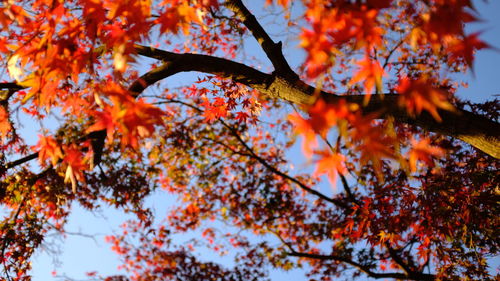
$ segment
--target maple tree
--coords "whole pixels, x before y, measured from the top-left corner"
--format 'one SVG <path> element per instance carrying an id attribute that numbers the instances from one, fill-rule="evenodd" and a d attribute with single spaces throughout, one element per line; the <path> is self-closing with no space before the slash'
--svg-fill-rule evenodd
<path id="1" fill-rule="evenodd" d="M 470 0 L 340 0 L 264 1 L 282 12 L 271 14 L 291 33 L 298 32 L 297 40 L 307 56 L 299 67 L 291 67 L 283 52 L 283 43 L 273 41 L 268 32 L 241 0 L 166 0 L 162 1 L 144 0 L 30 0 L 0 2 L 0 51 L 9 80 L 0 83 L 1 187 L 0 257 L 2 280 L 29 280 L 30 258 L 49 232 L 63 232 L 74 202 L 90 210 L 112 207 L 134 214 L 135 219 L 123 224 L 123 234 L 106 237 L 123 261 L 124 275 L 101 277 L 106 280 L 264 280 L 270 268 L 292 269 L 304 267 L 312 281 L 364 275 L 375 278 L 410 280 L 495 280 L 489 260 L 498 254 L 498 196 L 500 141 L 497 100 L 478 104 L 460 100 L 454 94 L 461 85 L 450 77 L 472 69 L 475 52 L 490 46 L 479 39 L 480 33 L 466 34 L 464 24 L 480 20 Z M 144 202 L 154 192 L 161 191 L 177 196 L 178 202 L 165 219 L 156 218 Z M 311 173 L 296 171 L 287 156 L 298 135 L 302 138 L 302 153 L 316 169 Z M 57 119 L 58 129 L 41 129 L 33 147 L 18 130 L 35 120 L 42 123 Z M 199 245 L 235 258 L 231 267 L 200 259 L 195 250 Z M 193 82 L 176 89 L 161 81 L 183 72 L 196 72 Z M 256 41 L 270 62 L 261 70 L 253 52 L 245 53 L 245 45 Z M 202 235 L 190 245 L 176 245 L 172 236 L 198 229 Z M 328 179 L 333 191 L 321 189 L 323 175 Z M 100 274 L 89 272 L 89 278 Z"/>

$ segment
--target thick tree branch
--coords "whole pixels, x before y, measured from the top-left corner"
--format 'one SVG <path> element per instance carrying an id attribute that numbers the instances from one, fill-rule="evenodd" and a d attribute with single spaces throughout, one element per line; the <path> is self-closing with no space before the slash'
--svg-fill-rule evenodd
<path id="1" fill-rule="evenodd" d="M 399 94 L 385 94 L 383 95 L 375 95 L 371 97 L 369 104 L 362 108 L 364 113 L 371 113 L 376 112 L 380 114 L 380 118 L 394 117 L 396 121 L 418 126 L 428 131 L 442 134 L 448 136 L 454 137 L 461 140 L 498 159 L 500 158 L 500 124 L 480 115 L 464 110 L 457 109 L 453 111 L 439 110 L 438 112 L 443 121 L 437 122 L 426 110 L 417 116 L 411 116 L 404 107 L 399 106 Z M 346 101 L 362 105 L 363 99 L 363 95 L 346 96 Z M 322 97 L 329 103 L 333 103 L 338 102 L 338 98 L 323 92 Z"/>
<path id="2" fill-rule="evenodd" d="M 131 85 L 130 90 L 133 92 L 140 92 L 146 87 L 154 83 L 177 73 L 194 71 L 206 73 L 229 79 L 259 90 L 265 90 L 266 86 L 270 81 L 271 75 L 261 72 L 253 68 L 240 63 L 225 59 L 212 56 L 196 54 L 179 54 L 149 47 L 135 45 L 136 51 L 140 55 L 164 61 L 165 64 L 147 73 Z"/>
<path id="3" fill-rule="evenodd" d="M 373 95 L 367 105 L 363 105 L 364 95 L 338 96 L 320 90 L 318 98 L 315 95 L 316 89 L 299 80 L 292 81 L 273 74 L 267 74 L 240 63 L 225 59 L 206 55 L 188 54 L 179 54 L 143 46 L 136 46 L 138 54 L 145 56 L 162 60 L 170 63 L 168 67 L 159 71 L 148 73 L 144 80 L 147 84 L 158 81 L 179 72 L 197 71 L 212 74 L 244 84 L 272 97 L 285 100 L 298 105 L 312 105 L 319 97 L 330 104 L 335 104 L 344 98 L 347 102 L 358 104 L 362 109 L 364 113 L 378 113 L 381 118 L 394 117 L 396 121 L 419 126 L 427 131 L 434 132 L 460 139 L 496 158 L 500 158 L 500 124 L 484 117 L 464 110 L 448 111 L 438 110 L 443 122 L 438 122 L 428 113 L 424 112 L 417 116 L 410 116 L 405 108 L 399 106 L 399 95 L 395 94 Z"/>
<path id="4" fill-rule="evenodd" d="M 0 104 L 5 105 L 7 105 L 9 100 L 14 94 L 15 93 L 20 90 L 24 89 L 26 88 L 14 82 L 1 82 L 0 85 Z"/>
<path id="5" fill-rule="evenodd" d="M 425 113 L 417 118 L 412 118 L 408 116 L 407 112 L 396 106 L 398 104 L 397 97 L 385 97 L 371 103 L 363 110 L 366 112 L 379 112 L 383 115 L 380 117 L 391 116 L 398 121 L 417 125 L 429 131 L 436 132 L 455 137 L 464 141 L 496 158 L 500 158 L 500 125 L 485 118 L 463 111 L 452 112 L 442 111 L 440 113 L 444 121 L 440 124 L 431 116 Z M 281 43 L 275 43 L 270 37 L 254 16 L 245 6 L 241 0 L 226 0 L 225 5 L 228 9 L 232 10 L 235 14 L 251 32 L 262 48 L 272 63 L 275 69 L 275 76 L 284 77 L 288 84 L 297 84 L 303 87 L 307 88 L 307 86 L 300 82 L 298 76 L 290 67 L 282 52 Z M 298 104 L 301 104 L 308 99 L 298 94 L 282 94 L 282 98 Z M 337 101 L 338 97 L 326 93 L 322 93 L 322 97 L 331 100 L 335 104 Z M 358 97 L 348 97 L 347 101 L 361 104 Z M 276 81 L 275 85 L 269 89 L 281 90 L 281 81 Z M 389 57 L 394 52 L 401 43 L 401 42 L 390 52 Z M 384 65 L 388 63 L 388 57 L 387 59 Z"/>
<path id="6" fill-rule="evenodd" d="M 143 92 L 146 88 L 156 82 L 181 72 L 188 72 L 193 71 L 211 74 L 243 84 L 255 89 L 266 95 L 300 105 L 312 105 L 318 98 L 314 96 L 316 89 L 299 80 L 290 81 L 285 78 L 271 74 L 267 74 L 246 65 L 226 59 L 206 55 L 192 54 L 179 54 L 149 47 L 136 45 L 136 51 L 140 55 L 164 61 L 164 64 L 148 72 L 132 83 L 129 89 L 136 96 Z M 440 110 L 439 113 L 444 121 L 438 122 L 429 114 L 425 112 L 415 117 L 409 115 L 405 109 L 398 106 L 398 94 L 373 95 L 369 103 L 363 107 L 364 95 L 340 96 L 321 91 L 318 97 L 323 99 L 330 104 L 335 104 L 344 98 L 347 102 L 359 104 L 365 113 L 371 113 L 376 112 L 380 114 L 380 118 L 394 117 L 397 121 L 419 126 L 428 131 L 435 132 L 460 139 L 496 158 L 500 158 L 500 124 L 479 115 L 463 110 L 458 110 L 454 112 Z M 92 140 L 96 152 L 95 165 L 99 164 L 105 133 L 105 131 L 89 133 L 88 138 Z M 36 158 L 38 154 L 33 154 L 5 165 L 2 169 L 6 170 Z M 18 90 L 25 88 L 15 83 L 1 83 L 0 88 Z"/>
<path id="7" fill-rule="evenodd" d="M 1 82 L 0 85 L 0 89 L 18 90 L 19 90 L 26 88 L 14 82 Z"/>

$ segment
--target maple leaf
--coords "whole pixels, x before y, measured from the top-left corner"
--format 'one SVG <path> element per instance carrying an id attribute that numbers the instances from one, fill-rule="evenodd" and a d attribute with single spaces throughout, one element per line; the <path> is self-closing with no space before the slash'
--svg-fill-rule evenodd
<path id="1" fill-rule="evenodd" d="M 316 138 L 316 134 L 310 123 L 307 119 L 304 119 L 301 115 L 297 113 L 293 113 L 288 116 L 288 120 L 292 123 L 295 133 L 301 135 L 304 139 L 302 143 L 302 151 L 306 157 L 311 157 L 313 153 L 313 149 L 317 147 L 318 143 Z"/>
<path id="2" fill-rule="evenodd" d="M 437 121 L 441 122 L 441 118 L 438 113 L 438 109 L 442 109 L 451 111 L 455 109 L 447 100 L 447 96 L 444 91 L 433 86 L 431 81 L 423 77 L 416 79 L 412 79 L 404 77 L 399 80 L 399 85 L 394 89 L 401 94 L 399 101 L 400 105 L 405 105 L 410 115 L 420 114 L 423 109 L 427 110 Z"/>
<path id="3" fill-rule="evenodd" d="M 70 145 L 64 148 L 64 157 L 63 162 L 67 165 L 66 169 L 64 183 L 71 183 L 73 193 L 77 193 L 76 192 L 77 181 L 84 181 L 84 177 L 83 172 L 87 169 L 88 165 L 86 164 L 81 151 L 79 149 L 75 144 Z"/>
<path id="4" fill-rule="evenodd" d="M 375 120 L 378 116 L 377 114 L 362 115 L 358 113 L 350 118 L 353 129 L 350 133 L 352 139 L 356 144 L 356 148 L 361 154 L 360 163 L 365 164 L 371 162 L 378 176 L 381 177 L 381 163 L 382 159 L 392 159 L 396 158 L 396 154 L 395 150 L 396 140 L 395 138 L 386 134 L 378 125 Z"/>
<path id="5" fill-rule="evenodd" d="M 189 3 L 184 3 L 178 4 L 172 7 L 167 8 L 164 13 L 160 14 L 160 16 L 155 21 L 160 24 L 160 32 L 164 33 L 170 31 L 176 35 L 180 26 L 185 35 L 189 34 L 190 23 L 194 23 L 203 24 L 199 15 L 197 12 L 196 8 L 190 6 Z"/>
<path id="6" fill-rule="evenodd" d="M 320 98 L 313 106 L 308 109 L 309 117 L 308 121 L 310 124 L 312 129 L 318 134 L 323 137 L 325 137 L 331 127 L 335 125 L 337 121 L 338 116 L 337 115 L 337 108 L 331 105 L 329 105 L 324 101 Z"/>
<path id="7" fill-rule="evenodd" d="M 315 104 L 307 109 L 310 117 L 306 119 L 296 113 L 289 115 L 289 119 L 292 124 L 294 124 L 294 129 L 295 133 L 304 136 L 303 149 L 305 156 L 311 157 L 313 149 L 317 147 L 316 134 L 321 136 L 322 138 L 326 138 L 326 136 L 331 127 L 335 125 L 339 119 L 346 119 L 351 113 L 348 105 L 344 100 L 340 100 L 336 105 L 328 104 L 320 98 Z"/>
<path id="8" fill-rule="evenodd" d="M 351 85 L 361 81 L 363 81 L 364 86 L 366 93 L 364 101 L 365 105 L 368 102 L 371 95 L 374 87 L 376 87 L 377 91 L 381 91 L 382 85 L 382 76 L 385 75 L 384 70 L 381 66 L 378 61 L 370 59 L 367 55 L 365 58 L 359 61 L 358 64 L 360 68 L 358 72 L 352 77 L 349 83 Z"/>
<path id="9" fill-rule="evenodd" d="M 423 28 L 428 35 L 431 41 L 437 41 L 444 38 L 448 35 L 462 35 L 463 33 L 464 23 L 478 20 L 463 8 L 471 4 L 466 0 L 452 0 L 450 1 L 444 1 L 434 6 L 430 13 L 428 13 L 421 15 L 424 22 Z"/>
<path id="10" fill-rule="evenodd" d="M 63 159 L 63 153 L 61 147 L 57 141 L 52 136 L 48 136 L 38 135 L 39 139 L 38 144 L 34 147 L 39 150 L 38 158 L 40 163 L 44 163 L 46 159 L 51 159 L 51 163 L 54 167 L 58 163 L 59 159 Z"/>
<path id="11" fill-rule="evenodd" d="M 337 175 L 339 174 L 344 175 L 347 171 L 345 165 L 345 156 L 339 153 L 333 153 L 327 150 L 320 151 L 315 151 L 314 154 L 320 157 L 316 162 L 317 164 L 314 176 L 320 176 L 326 174 L 331 185 L 335 186 Z"/>
<path id="12" fill-rule="evenodd" d="M 85 22 L 85 29 L 86 33 L 93 42 L 97 36 L 99 36 L 102 28 L 100 24 L 106 20 L 106 10 L 104 6 L 102 1 L 88 0 L 80 0 L 80 4 L 83 9 L 83 18 Z"/>
<path id="13" fill-rule="evenodd" d="M 155 126 L 163 124 L 163 116 L 166 115 L 164 111 L 146 102 L 142 99 L 134 99 L 129 92 L 120 85 L 115 83 L 108 83 L 102 90 L 103 94 L 110 97 L 113 103 L 112 105 L 105 104 L 101 101 L 103 111 L 98 111 L 94 112 L 97 121 L 87 129 L 87 133 L 106 129 L 109 141 L 113 140 L 113 133 L 115 129 L 122 133 L 122 146 L 130 146 L 137 149 L 139 138 L 149 137 L 155 131 Z"/>
<path id="14" fill-rule="evenodd" d="M 9 115 L 6 109 L 2 106 L 0 106 L 0 137 L 1 139 L 5 139 L 12 128 L 9 119 Z"/>
<path id="15" fill-rule="evenodd" d="M 408 153 L 408 159 L 411 171 L 414 172 L 417 170 L 417 161 L 421 161 L 425 162 L 427 166 L 432 167 L 434 166 L 433 158 L 438 157 L 442 157 L 444 154 L 444 150 L 439 147 L 430 145 L 430 140 L 426 138 L 417 141 L 414 139 L 411 140 L 412 147 L 410 149 Z"/>
<path id="16" fill-rule="evenodd" d="M 481 33 L 477 32 L 467 36 L 461 40 L 457 39 L 453 40 L 446 49 L 451 53 L 451 59 L 457 60 L 455 59 L 463 58 L 469 67 L 473 70 L 473 65 L 474 55 L 476 50 L 480 50 L 486 48 L 491 48 L 491 46 L 487 44 L 478 38 Z"/>
<path id="17" fill-rule="evenodd" d="M 162 110 L 150 104 L 146 103 L 143 99 L 139 99 L 139 100 L 128 103 L 122 105 L 124 108 L 120 114 L 122 117 L 117 121 L 123 123 L 124 127 L 122 141 L 122 145 L 130 145 L 134 148 L 139 147 L 138 138 L 139 137 L 143 138 L 151 136 L 155 129 L 155 126 L 163 124 L 163 120 L 162 117 L 166 115 Z"/>
<path id="18" fill-rule="evenodd" d="M 0 52 L 3 53 L 7 53 L 9 51 L 8 47 L 9 43 L 8 45 L 9 42 L 7 38 L 0 38 Z"/>
<path id="19" fill-rule="evenodd" d="M 303 29 L 300 36 L 301 42 L 301 47 L 305 49 L 307 53 L 307 57 L 305 63 L 307 67 L 307 75 L 311 78 L 315 78 L 324 73 L 333 65 L 333 61 L 331 58 L 336 54 L 340 53 L 334 46 L 332 42 L 327 37 L 324 33 L 318 30 L 314 30 Z M 321 28 L 320 26 L 315 28 Z"/>
<path id="20" fill-rule="evenodd" d="M 107 137 L 110 142 L 113 140 L 113 133 L 115 129 L 115 121 L 114 121 L 111 113 L 109 113 L 113 110 L 108 106 L 104 106 L 104 111 L 98 111 L 94 112 L 94 115 L 97 121 L 86 130 L 86 133 L 89 133 L 102 130 L 106 130 Z"/>
<path id="21" fill-rule="evenodd" d="M 384 34 L 384 30 L 379 26 L 379 22 L 377 20 L 379 10 L 375 9 L 368 10 L 363 7 L 361 11 L 353 12 L 351 22 L 352 29 L 351 34 L 357 38 L 356 48 L 364 47 L 368 50 L 373 46 L 380 46 L 382 43 L 382 35 Z"/>
<path id="22" fill-rule="evenodd" d="M 235 118 L 237 120 L 241 123 L 245 123 L 249 117 L 249 114 L 245 112 L 237 112 Z"/>

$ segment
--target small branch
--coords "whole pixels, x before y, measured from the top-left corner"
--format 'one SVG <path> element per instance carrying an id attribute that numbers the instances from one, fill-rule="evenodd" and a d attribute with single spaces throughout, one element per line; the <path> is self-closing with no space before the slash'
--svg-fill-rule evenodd
<path id="1" fill-rule="evenodd" d="M 361 205 L 359 201 L 356 198 L 352 192 L 350 187 L 347 181 L 345 176 L 344 175 L 339 173 L 339 176 L 343 185 L 344 189 L 346 192 L 350 201 L 356 204 L 357 205 Z"/>
<path id="2" fill-rule="evenodd" d="M 400 40 L 397 45 L 393 47 L 389 52 L 389 53 L 385 59 L 384 63 L 382 67 L 384 69 L 386 68 L 389 63 L 389 61 L 391 57 L 398 48 L 402 45 L 404 41 L 402 40 Z"/>
<path id="3" fill-rule="evenodd" d="M 273 65 L 278 74 L 295 80 L 299 77 L 290 67 L 282 52 L 282 42 L 275 43 L 257 20 L 255 16 L 248 10 L 241 0 L 228 0 L 223 4 L 229 9 L 235 13 L 236 17 L 240 19 L 243 23 L 250 31 L 261 47 Z"/>
<path id="4" fill-rule="evenodd" d="M 390 256 L 403 270 L 406 274 L 410 274 L 414 272 L 413 271 L 408 264 L 407 265 L 399 255 L 396 250 L 392 248 L 388 242 L 386 242 L 386 246 L 389 252 Z"/>
<path id="5" fill-rule="evenodd" d="M 31 154 L 19 159 L 5 164 L 2 170 L 7 170 L 9 169 L 25 163 L 34 159 L 38 158 L 39 153 L 37 152 Z"/>
<path id="6" fill-rule="evenodd" d="M 301 253 L 293 251 L 287 255 L 298 257 L 314 259 L 323 260 L 331 260 L 336 261 L 343 262 L 352 266 L 363 272 L 369 276 L 373 278 L 392 278 L 400 280 L 417 280 L 428 281 L 435 280 L 435 275 L 431 274 L 420 273 L 408 274 L 393 272 L 395 273 L 378 273 L 373 271 L 368 267 L 344 257 L 333 255 L 321 255 L 317 254 Z"/>
<path id="7" fill-rule="evenodd" d="M 334 204 L 345 209 L 349 209 L 349 206 L 339 200 L 331 198 L 309 187 L 295 178 L 294 178 L 272 166 L 265 160 L 256 154 L 254 150 L 246 143 L 236 131 L 236 130 L 223 121 L 222 119 L 217 120 L 226 128 L 231 131 L 232 135 L 240 142 L 249 153 L 244 153 L 240 151 L 236 151 L 228 146 L 222 143 L 212 139 L 208 139 L 213 141 L 225 147 L 234 153 L 244 156 L 253 158 L 263 165 L 272 172 L 298 185 L 303 190 L 319 197 L 322 199 Z M 202 112 L 202 110 L 194 105 L 190 104 L 177 100 L 172 100 L 169 102 L 182 104 L 191 108 L 199 112 Z"/>
<path id="8" fill-rule="evenodd" d="M 339 200 L 329 197 L 311 188 L 295 178 L 288 175 L 282 172 L 270 164 L 265 160 L 256 154 L 253 149 L 248 146 L 248 145 L 234 129 L 221 120 L 222 124 L 231 131 L 236 138 L 244 147 L 251 155 L 254 158 L 265 167 L 274 173 L 298 185 L 302 189 L 307 192 L 316 196 L 324 200 L 334 204 L 339 207 L 346 209 L 351 209 L 348 205 Z"/>

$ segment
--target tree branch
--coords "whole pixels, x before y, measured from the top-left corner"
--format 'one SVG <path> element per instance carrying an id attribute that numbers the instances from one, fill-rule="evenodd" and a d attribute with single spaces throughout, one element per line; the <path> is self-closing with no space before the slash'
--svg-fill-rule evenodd
<path id="1" fill-rule="evenodd" d="M 4 89 L 15 90 L 21 90 L 26 88 L 14 82 L 1 82 L 0 85 L 0 89 Z"/>
<path id="2" fill-rule="evenodd" d="M 257 20 L 255 16 L 248 10 L 241 0 L 228 0 L 223 4 L 229 9 L 235 13 L 236 17 L 242 21 L 244 25 L 248 28 L 263 50 L 273 65 L 278 74 L 291 79 L 298 79 L 298 76 L 290 67 L 282 52 L 282 42 L 275 43 Z"/>
<path id="3" fill-rule="evenodd" d="M 2 172 L 14 167 L 25 163 L 34 159 L 38 158 L 39 153 L 37 152 L 31 154 L 17 160 L 7 163 L 0 169 Z M 1 172 L 0 174 L 2 174 Z"/>
<path id="4" fill-rule="evenodd" d="M 332 260 L 336 261 L 343 262 L 350 265 L 355 267 L 369 276 L 373 278 L 392 278 L 400 280 L 435 280 L 435 275 L 431 274 L 419 273 L 412 272 L 407 274 L 394 272 L 395 273 L 378 273 L 373 271 L 368 267 L 344 257 L 333 255 L 321 255 L 317 254 L 301 253 L 293 251 L 287 255 L 298 257 L 314 259 L 323 260 Z"/>
<path id="5" fill-rule="evenodd" d="M 339 176 L 343 185 L 344 189 L 345 190 L 350 201 L 357 205 L 361 205 L 359 201 L 356 198 L 352 192 L 352 191 L 347 181 L 346 177 L 342 174 L 339 173 Z"/>
<path id="6" fill-rule="evenodd" d="M 348 205 L 341 201 L 337 199 L 329 197 L 318 191 L 317 191 L 303 183 L 297 179 L 279 170 L 275 167 L 271 165 L 264 159 L 258 155 L 256 153 L 241 137 L 236 130 L 221 119 L 217 120 L 231 132 L 231 133 L 238 141 L 248 152 L 246 153 L 239 151 L 233 149 L 227 145 L 214 139 L 210 138 L 206 138 L 206 139 L 214 142 L 224 147 L 234 153 L 246 157 L 253 158 L 263 165 L 266 168 L 275 174 L 295 184 L 303 190 L 337 206 L 347 210 L 351 209 Z M 190 104 L 177 100 L 172 100 L 171 102 L 182 104 L 191 108 L 199 112 L 202 112 L 202 110 L 194 105 Z"/>
<path id="7" fill-rule="evenodd" d="M 423 112 L 417 116 L 410 116 L 405 108 L 398 106 L 399 95 L 393 94 L 373 95 L 367 105 L 363 105 L 364 95 L 339 96 L 322 91 L 318 92 L 320 97 L 315 97 L 316 89 L 300 80 L 292 81 L 277 75 L 264 73 L 243 64 L 229 60 L 206 55 L 190 54 L 178 54 L 153 48 L 141 46 L 136 46 L 137 54 L 170 62 L 169 68 L 149 74 L 151 80 L 143 80 L 147 82 L 158 81 L 179 72 L 197 71 L 216 75 L 223 78 L 227 78 L 255 89 L 266 95 L 300 105 L 312 105 L 319 98 L 323 99 L 327 104 L 337 104 L 342 98 L 350 103 L 358 104 L 364 113 L 378 113 L 380 118 L 393 117 L 396 121 L 418 126 L 426 130 L 457 138 L 496 158 L 500 158 L 500 124 L 484 117 L 464 110 L 448 111 L 442 110 L 438 111 L 443 121 L 438 123 L 428 112 Z"/>
<path id="8" fill-rule="evenodd" d="M 390 243 L 387 242 L 385 243 L 388 250 L 391 258 L 399 265 L 401 269 L 403 269 L 406 274 L 411 274 L 413 271 L 409 264 L 405 263 L 397 251 L 391 247 Z"/>
<path id="9" fill-rule="evenodd" d="M 272 74 L 267 74 L 241 63 L 212 56 L 196 54 L 180 54 L 145 46 L 135 45 L 136 51 L 140 55 L 164 61 L 163 65 L 148 72 L 130 85 L 129 89 L 136 97 L 149 86 L 156 82 L 181 72 L 189 72 L 193 71 L 211 74 L 243 84 L 257 90 L 266 95 L 300 105 L 312 105 L 318 98 L 313 94 L 318 91 L 313 87 L 299 80 L 294 81 Z M 500 124 L 484 117 L 464 110 L 450 111 L 438 110 L 443 122 L 438 122 L 429 114 L 425 112 L 415 117 L 409 115 L 405 109 L 398 106 L 398 95 L 394 94 L 374 95 L 366 106 L 363 106 L 364 95 L 340 96 L 321 91 L 319 97 L 329 104 L 337 104 L 342 98 L 348 102 L 358 104 L 362 109 L 364 113 L 378 113 L 381 118 L 393 117 L 399 122 L 416 125 L 426 130 L 457 138 L 498 159 L 500 158 Z M 26 157 L 7 164 L 3 169 L 8 169 L 36 158 L 35 154 Z M 89 137 L 97 146 L 101 145 L 104 139 L 101 135 L 106 135 L 102 132 L 94 132 Z M 25 88 L 15 83 L 0 83 L 0 88 L 18 90 Z M 98 154 L 94 162 L 96 166 L 100 159 Z"/>
<path id="10" fill-rule="evenodd" d="M 255 159 L 265 167 L 272 172 L 277 175 L 294 183 L 298 186 L 305 191 L 333 204 L 344 209 L 351 209 L 348 205 L 341 201 L 337 199 L 329 197 L 318 191 L 306 185 L 300 181 L 295 178 L 290 176 L 271 165 L 265 160 L 256 154 L 254 150 L 250 147 L 248 145 L 234 129 L 221 120 L 220 120 L 223 125 L 230 130 L 233 135 L 240 143 L 251 155 Z"/>

